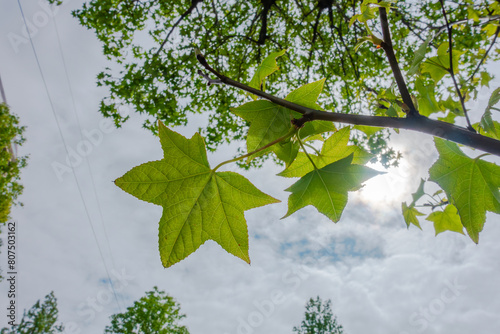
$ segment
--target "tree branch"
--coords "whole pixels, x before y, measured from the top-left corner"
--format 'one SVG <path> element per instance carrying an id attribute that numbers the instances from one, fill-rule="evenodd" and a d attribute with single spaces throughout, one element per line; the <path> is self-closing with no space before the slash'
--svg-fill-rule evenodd
<path id="1" fill-rule="evenodd" d="M 445 122 L 430 119 L 421 115 L 417 115 L 413 117 L 402 118 L 347 114 L 321 111 L 305 107 L 277 97 L 246 85 L 227 77 L 213 69 L 207 62 L 205 58 L 201 53 L 197 53 L 197 59 L 202 66 L 216 76 L 224 84 L 235 87 L 258 96 L 279 105 L 295 111 L 303 115 L 303 118 L 297 120 L 293 123 L 299 127 L 306 122 L 316 120 L 323 120 L 348 124 L 405 129 L 425 133 L 481 150 L 485 152 L 500 156 L 500 141 L 472 132 L 464 128 Z"/>
<path id="2" fill-rule="evenodd" d="M 477 66 L 474 71 L 471 75 L 467 80 L 468 81 L 472 81 L 472 80 L 479 70 L 482 64 L 483 64 L 492 48 L 494 45 L 500 32 L 500 26 L 498 26 L 495 32 L 495 35 L 489 47 L 486 51 L 481 60 Z"/>
<path id="3" fill-rule="evenodd" d="M 453 62 L 453 48 L 452 29 L 449 24 L 444 6 L 444 0 L 440 0 L 442 11 L 445 21 L 448 34 L 449 46 L 449 59 L 450 65 L 449 72 L 460 100 L 463 111 L 468 125 L 468 129 L 473 132 L 477 131 L 472 127 L 465 105 L 465 100 L 463 96 L 456 80 L 454 71 Z"/>
<path id="4" fill-rule="evenodd" d="M 400 93 L 403 101 L 409 108 L 408 116 L 416 116 L 420 114 L 416 109 L 414 105 L 403 76 L 398 64 L 394 51 L 388 21 L 386 7 L 379 7 L 379 13 L 383 36 L 383 41 L 381 45 L 385 52 L 389 62 L 397 84 Z"/>
<path id="5" fill-rule="evenodd" d="M 155 54 L 155 56 L 159 56 L 158 55 L 164 47 L 170 36 L 175 29 L 185 17 L 186 17 L 195 9 L 198 4 L 199 3 L 203 1 L 204 0 L 191 0 L 191 5 L 181 16 L 174 24 L 171 28 L 169 32 L 158 49 Z"/>

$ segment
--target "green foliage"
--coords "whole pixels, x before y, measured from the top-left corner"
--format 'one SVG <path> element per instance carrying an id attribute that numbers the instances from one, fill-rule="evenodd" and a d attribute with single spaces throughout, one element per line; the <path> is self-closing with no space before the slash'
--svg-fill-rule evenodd
<path id="1" fill-rule="evenodd" d="M 338 323 L 336 318 L 333 314 L 331 307 L 331 300 L 323 302 L 318 295 L 315 299 L 311 298 L 306 305 L 306 310 L 304 318 L 300 326 L 293 328 L 293 332 L 300 334 L 344 334 L 343 326 Z"/>
<path id="2" fill-rule="evenodd" d="M 7 105 L 0 102 L 0 192 L 0 225 L 8 221 L 11 206 L 16 203 L 17 197 L 22 193 L 23 187 L 19 182 L 20 178 L 20 169 L 26 166 L 26 157 L 22 157 L 16 158 L 12 149 L 13 145 L 21 145 L 24 141 L 22 135 L 25 127 L 19 126 L 19 122 L 18 117 L 11 113 Z"/>
<path id="3" fill-rule="evenodd" d="M 411 223 L 416 226 L 421 229 L 422 229 L 419 223 L 417 216 L 423 216 L 424 214 L 418 211 L 413 205 L 407 206 L 406 202 L 402 202 L 402 210 L 403 216 L 408 228 L 409 228 Z"/>
<path id="4" fill-rule="evenodd" d="M 170 130 L 160 123 L 159 128 L 160 141 L 164 152 L 164 159 L 157 161 L 149 162 L 134 168 L 115 181 L 115 184 L 125 191 L 142 200 L 163 206 L 163 215 L 160 221 L 159 236 L 159 248 L 163 266 L 168 267 L 180 261 L 193 252 L 207 240 L 213 240 L 220 244 L 226 251 L 250 263 L 248 252 L 248 234 L 246 222 L 243 214 L 246 210 L 278 201 L 261 192 L 242 176 L 232 172 L 214 172 L 218 168 L 211 169 L 207 160 L 205 147 L 201 135 L 195 134 L 190 140 Z"/>
<path id="5" fill-rule="evenodd" d="M 449 200 L 457 209 L 462 223 L 472 240 L 478 244 L 479 234 L 482 230 L 486 219 L 486 211 L 490 211 L 498 214 L 500 213 L 500 167 L 495 164 L 481 160 L 481 156 L 474 159 L 468 157 L 460 150 L 457 144 L 437 138 L 435 138 L 436 146 L 440 155 L 439 160 L 429 169 L 430 180 L 436 182 L 446 193 Z"/>
<path id="6" fill-rule="evenodd" d="M 432 212 L 426 219 L 430 221 L 434 222 L 434 227 L 437 235 L 445 231 L 452 231 L 457 232 L 463 234 L 463 226 L 460 220 L 460 217 L 455 206 L 450 204 L 445 207 L 444 211 Z"/>
<path id="7" fill-rule="evenodd" d="M 353 163 L 363 165 L 367 163 L 371 159 L 372 155 L 371 155 L 359 147 L 354 145 L 348 145 L 350 131 L 349 127 L 344 127 L 330 136 L 323 144 L 320 152 L 315 152 L 319 154 L 307 154 L 304 152 L 299 152 L 293 163 L 278 175 L 286 177 L 300 177 L 314 170 L 314 165 L 318 168 L 322 168 L 327 165 L 339 160 L 347 157 L 352 154 L 353 156 Z M 312 166 L 311 159 L 314 164 Z"/>
<path id="8" fill-rule="evenodd" d="M 143 125 L 157 133 L 156 121 L 160 119 L 159 134 L 165 157 L 134 168 L 115 182 L 119 187 L 140 199 L 163 206 L 163 215 L 160 221 L 159 246 L 163 265 L 168 267 L 185 258 L 207 240 L 214 240 L 230 253 L 248 262 L 248 233 L 243 211 L 277 201 L 261 192 L 242 176 L 232 172 L 215 172 L 222 165 L 233 161 L 247 168 L 260 165 L 269 155 L 286 168 L 278 175 L 299 178 L 289 189 L 287 216 L 310 204 L 334 222 L 338 221 L 347 201 L 347 193 L 361 188 L 363 182 L 379 173 L 363 165 L 378 161 L 384 166 L 396 165 L 401 154 L 388 147 L 389 129 L 369 126 L 381 123 L 360 121 L 385 116 L 413 121 L 418 131 L 418 120 L 467 123 L 469 131 L 477 131 L 485 137 L 500 138 L 500 126 L 494 113 L 500 94 L 495 88 L 480 122 L 471 127 L 466 104 L 476 99 L 480 88 L 489 85 L 493 77 L 483 66 L 500 58 L 496 42 L 500 29 L 496 17 L 500 12 L 498 1 L 480 1 L 464 0 L 452 3 L 435 1 L 405 2 L 366 0 L 320 1 L 226 1 L 92 0 L 74 13 L 82 25 L 95 31 L 105 55 L 116 64 L 98 75 L 98 84 L 110 88 L 110 96 L 102 101 L 101 114 L 114 119 L 118 127 L 126 120 L 117 111 L 118 105 L 127 104 L 149 117 Z M 462 225 L 476 243 L 488 211 L 500 213 L 498 167 L 479 158 L 469 158 L 453 143 L 436 138 L 439 159 L 430 170 L 430 179 L 443 189 L 432 195 L 425 193 L 425 179 L 421 183 L 410 204 L 401 203 L 405 224 L 421 227 L 419 216 L 432 221 L 437 235 L 446 230 L 460 232 Z M 244 139 L 247 153 L 211 168 L 206 157 L 206 149 L 213 150 L 222 142 Z M 359 114 L 354 128 L 311 119 L 311 110 L 299 114 L 297 106 L 336 112 L 335 117 L 344 114 Z M 189 113 L 206 113 L 209 121 L 190 140 L 165 127 L 186 124 Z M 199 70 L 193 52 L 195 48 L 203 50 L 204 67 L 219 78 L 215 81 Z M 286 103 L 260 99 L 245 86 L 276 96 L 285 96 Z M 205 78 L 211 83 L 226 83 L 247 91 L 243 95 L 222 85 L 205 85 Z"/>
<path id="9" fill-rule="evenodd" d="M 63 324 L 56 324 L 58 316 L 57 300 L 53 292 L 45 296 L 45 301 L 41 304 L 39 299 L 29 310 L 24 312 L 23 317 L 18 325 L 13 326 L 10 328 L 3 328 L 0 333 L 3 334 L 50 334 L 63 332 L 64 328 Z"/>
<path id="10" fill-rule="evenodd" d="M 115 334 L 121 333 L 126 334 L 132 333 L 147 334 L 190 334 L 185 326 L 179 326 L 177 322 L 183 319 L 185 315 L 180 313 L 180 306 L 172 297 L 155 287 L 152 291 L 146 292 L 146 296 L 141 298 L 137 301 L 135 301 L 133 306 L 127 308 L 127 312 L 116 314 L 111 316 L 111 324 L 106 327 L 104 333 Z"/>
<path id="11" fill-rule="evenodd" d="M 312 205 L 334 222 L 338 221 L 347 202 L 347 193 L 360 188 L 362 182 L 380 173 L 364 166 L 352 164 L 353 160 L 353 153 L 349 156 L 319 169 L 316 166 L 313 171 L 309 172 L 287 190 L 293 194 L 289 196 L 288 207 L 288 211 L 285 217 L 308 205 Z"/>
<path id="12" fill-rule="evenodd" d="M 229 111 L 231 104 L 243 104 L 245 96 L 217 85 L 207 89 L 198 74 L 193 48 L 197 47 L 216 64 L 216 69 L 234 79 L 275 94 L 289 87 L 296 87 L 324 77 L 326 89 L 320 103 L 325 109 L 354 114 L 377 114 L 384 97 L 380 94 L 390 87 L 390 71 L 380 46 L 380 36 L 376 36 L 378 11 L 381 6 L 388 9 L 391 31 L 399 62 L 408 74 L 417 74 L 426 77 L 425 87 L 434 87 L 438 106 L 450 96 L 457 100 L 456 92 L 448 92 L 443 77 L 449 78 L 447 50 L 447 37 L 443 30 L 441 9 L 438 2 L 429 0 L 417 2 L 369 1 L 365 0 L 319 1 L 302 0 L 292 1 L 253 1 L 145 0 L 91 0 L 73 13 L 82 25 L 95 32 L 103 47 L 103 52 L 114 64 L 97 75 L 98 84 L 110 89 L 110 95 L 102 101 L 100 111 L 104 116 L 112 118 L 119 127 L 126 119 L 117 112 L 121 104 L 131 105 L 138 112 L 147 116 L 144 126 L 155 132 L 156 120 L 161 120 L 168 126 L 187 124 L 189 113 L 204 113 L 210 119 L 200 129 L 209 150 L 213 150 L 223 142 L 243 139 L 246 132 L 245 124 Z M 453 52 L 455 71 L 464 77 L 463 88 L 470 95 L 477 93 L 477 88 L 470 83 L 476 67 L 483 59 L 498 59 L 499 54 L 493 51 L 485 54 L 496 28 L 495 22 L 483 18 L 499 14 L 498 4 L 493 0 L 477 2 L 463 0 L 447 8 L 450 22 L 455 22 Z M 388 131 L 384 131 L 373 139 L 362 137 L 356 138 L 364 148 L 377 155 L 384 165 L 396 164 L 399 155 L 387 147 Z M 279 66 L 282 70 L 281 85 L 274 85 L 278 79 L 273 73 Z M 418 97 L 423 93 L 410 84 L 411 92 Z M 387 110 L 396 110 L 396 101 L 388 103 Z M 256 68 L 264 60 L 265 65 L 253 73 L 247 70 Z M 355 47 L 360 39 L 373 42 Z M 414 47 L 419 39 L 423 42 L 418 49 Z M 266 76 L 270 85 L 263 85 Z"/>

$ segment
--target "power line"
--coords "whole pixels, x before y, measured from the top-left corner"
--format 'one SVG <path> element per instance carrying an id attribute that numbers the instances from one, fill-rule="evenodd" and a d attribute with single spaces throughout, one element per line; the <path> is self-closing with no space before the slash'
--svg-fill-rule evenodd
<path id="1" fill-rule="evenodd" d="M 108 268 L 104 259 L 102 251 L 98 241 L 96 233 L 85 201 L 83 195 L 76 173 L 72 165 L 71 167 L 72 173 L 74 177 L 78 190 L 87 218 L 90 227 L 94 238 L 103 264 L 106 272 L 107 277 L 114 295 L 115 300 L 119 309 L 121 310 L 121 306 L 118 300 L 115 288 L 110 276 Z M 63 136 L 59 120 L 55 111 L 55 107 L 49 92 L 47 83 L 45 77 L 41 68 L 40 62 L 32 39 L 31 34 L 28 33 L 29 38 L 30 42 L 35 58 L 44 86 L 51 108 L 64 148 L 66 152 L 67 156 L 69 156 L 69 153 L 64 136 Z M 17 0 L 26 29 L 28 29 L 26 20 L 22 6 L 20 0 Z"/>
<path id="2" fill-rule="evenodd" d="M 72 102 L 73 111 L 75 115 L 77 125 L 79 129 L 80 134 L 80 138 L 83 142 L 82 128 L 79 115 L 78 114 L 72 86 L 67 69 L 67 66 L 61 43 L 59 30 L 54 16 L 53 21 L 56 33 L 59 51 L 61 58 L 67 84 Z M 103 231 L 108 250 L 110 257 L 111 263 L 113 268 L 116 269 L 112 253 L 108 236 L 105 225 L 99 198 L 96 188 L 94 174 L 89 160 L 87 156 L 85 156 L 84 159 L 86 161 L 87 167 L 89 171 L 91 183 L 93 190 L 94 195 L 97 205 Z"/>

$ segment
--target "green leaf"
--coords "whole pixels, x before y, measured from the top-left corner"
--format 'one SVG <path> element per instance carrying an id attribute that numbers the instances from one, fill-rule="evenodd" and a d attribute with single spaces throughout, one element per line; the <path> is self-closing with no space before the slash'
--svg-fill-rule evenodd
<path id="1" fill-rule="evenodd" d="M 323 89 L 325 78 L 320 80 L 306 84 L 296 89 L 287 95 L 286 100 L 300 105 L 308 108 L 321 110 L 322 109 L 316 102 Z"/>
<path id="2" fill-rule="evenodd" d="M 325 79 L 306 84 L 300 87 L 288 94 L 285 100 L 313 109 L 320 110 L 324 109 L 316 103 L 316 102 L 323 89 L 324 85 Z M 311 121 L 313 122 L 308 122 L 301 128 L 300 133 L 301 138 L 305 138 L 319 134 L 336 130 L 335 126 L 333 122 L 323 121 Z M 301 115 L 295 114 L 297 118 Z"/>
<path id="3" fill-rule="evenodd" d="M 435 85 L 427 85 L 427 87 L 419 77 L 415 83 L 415 87 L 419 93 L 420 96 L 418 100 L 418 107 L 420 114 L 424 116 L 428 116 L 433 113 L 440 112 L 441 110 L 435 98 Z"/>
<path id="4" fill-rule="evenodd" d="M 231 172 L 215 172 L 210 168 L 206 155 L 205 145 L 201 136 L 197 133 L 189 140 L 159 123 L 160 140 L 164 153 L 164 158 L 137 166 L 115 181 L 117 186 L 139 199 L 163 206 L 163 214 L 160 221 L 159 234 L 159 249 L 163 266 L 168 267 L 182 260 L 192 253 L 208 240 L 214 240 L 225 250 L 249 263 L 247 227 L 243 211 L 278 201 L 260 191 L 241 175 Z"/>
<path id="5" fill-rule="evenodd" d="M 435 83 L 437 83 L 445 76 L 443 75 L 449 74 L 450 65 L 449 50 L 449 42 L 443 42 L 438 48 L 437 52 L 437 56 L 432 57 L 426 60 L 421 66 L 421 70 L 423 73 L 428 72 L 431 76 Z M 452 54 L 453 62 L 453 68 L 455 74 L 459 73 L 458 65 L 460 56 L 465 52 L 454 49 Z"/>
<path id="6" fill-rule="evenodd" d="M 480 126 L 484 131 L 487 136 L 497 139 L 500 139 L 500 124 L 492 119 L 492 115 L 490 110 L 488 108 L 483 115 L 480 122 Z"/>
<path id="7" fill-rule="evenodd" d="M 352 128 L 363 132 L 364 133 L 369 137 L 378 132 L 384 129 L 383 127 L 368 126 L 360 125 L 356 125 Z"/>
<path id="8" fill-rule="evenodd" d="M 271 53 L 265 58 L 261 64 L 257 69 L 248 86 L 264 91 L 265 85 L 264 79 L 279 69 L 279 68 L 275 59 L 285 54 L 286 50 L 282 50 L 280 51 Z"/>
<path id="9" fill-rule="evenodd" d="M 374 156 L 355 145 L 348 145 L 350 131 L 350 127 L 344 127 L 328 138 L 323 144 L 320 155 L 309 155 L 317 167 L 321 168 L 327 165 L 353 154 L 353 163 L 358 164 L 365 164 Z M 304 152 L 299 152 L 294 162 L 278 175 L 285 177 L 300 177 L 312 171 L 314 168 Z"/>
<path id="10" fill-rule="evenodd" d="M 450 204 L 446 206 L 445 211 L 440 211 L 432 212 L 426 219 L 426 220 L 434 222 L 434 226 L 436 234 L 436 236 L 441 233 L 445 231 L 453 231 L 459 233 L 464 234 L 463 230 L 463 226 L 460 220 L 460 216 L 458 215 L 456 207 Z"/>
<path id="11" fill-rule="evenodd" d="M 450 94 L 446 100 L 442 100 L 439 102 L 441 111 L 443 109 L 448 110 L 452 113 L 456 115 L 463 116 L 463 110 L 460 102 L 458 101 L 453 100 L 453 99 Z"/>
<path id="12" fill-rule="evenodd" d="M 235 114 L 250 122 L 250 126 L 247 137 L 247 152 L 251 152 L 266 145 L 275 140 L 287 134 L 292 127 L 291 120 L 296 117 L 300 117 L 300 114 L 265 100 L 257 100 L 245 104 L 237 108 L 230 110 Z M 291 144 L 286 143 L 274 145 L 249 158 L 250 160 L 256 157 L 272 151 L 276 152 L 279 158 L 283 160 L 288 164 L 293 161 L 294 155 L 286 155 L 298 151 L 298 144 L 290 142 Z M 282 148 L 283 144 L 286 147 Z"/>
<path id="13" fill-rule="evenodd" d="M 491 113 L 486 111 L 482 118 L 480 123 L 477 123 L 473 124 L 480 134 L 489 137 L 499 140 L 500 140 L 500 123 L 491 119 Z"/>
<path id="14" fill-rule="evenodd" d="M 291 119 L 301 117 L 301 114 L 268 101 L 264 100 L 259 100 L 247 103 L 237 108 L 230 110 L 235 114 L 250 122 L 250 126 L 247 137 L 247 151 L 251 152 L 287 134 L 293 126 L 291 123 Z M 315 109 L 322 109 L 316 103 L 317 99 L 323 88 L 324 79 L 304 85 L 291 92 L 285 99 L 291 102 Z M 298 142 L 288 141 L 274 145 L 250 157 L 249 160 L 272 151 L 281 160 L 285 162 L 287 166 L 290 165 L 297 155 L 299 146 Z M 309 136 L 335 130 L 333 123 L 322 121 L 314 121 L 309 125 L 305 125 L 301 132 Z"/>
<path id="15" fill-rule="evenodd" d="M 417 216 L 422 216 L 424 215 L 411 205 L 408 207 L 405 201 L 402 204 L 402 208 L 403 216 L 408 228 L 409 228 L 411 223 L 416 226 L 420 229 L 422 229 L 419 223 Z"/>
<path id="16" fill-rule="evenodd" d="M 496 104 L 500 101 L 500 87 L 494 90 L 491 95 L 488 102 L 488 107 L 487 105 L 486 111 L 488 111 Z"/>
<path id="17" fill-rule="evenodd" d="M 484 71 L 482 71 L 481 73 L 480 71 L 481 83 L 480 81 L 481 86 L 484 86 L 489 87 L 489 83 L 493 78 L 488 72 Z"/>
<path id="18" fill-rule="evenodd" d="M 322 133 L 336 131 L 336 128 L 333 122 L 327 121 L 316 120 L 316 121 L 307 122 L 300 130 L 299 134 L 301 139 L 313 139 L 312 137 Z M 323 139 L 321 136 L 321 140 Z"/>
<path id="19" fill-rule="evenodd" d="M 481 160 L 478 158 L 472 159 L 465 155 L 459 148 L 457 144 L 437 138 L 435 138 L 435 143 L 439 153 L 439 158 L 435 164 L 429 169 L 430 176 L 430 180 L 437 183 L 446 193 L 450 203 L 456 206 L 461 219 L 462 224 L 466 229 L 469 235 L 474 242 L 478 243 L 479 235 L 483 228 L 486 217 L 486 211 L 490 211 L 496 213 L 500 213 L 500 195 L 499 191 L 500 183 L 500 167 L 495 164 Z"/>
<path id="20" fill-rule="evenodd" d="M 380 173 L 368 167 L 352 164 L 354 154 L 350 154 L 349 156 L 319 169 L 315 169 L 304 176 L 285 191 L 293 193 L 289 196 L 288 205 L 288 213 L 283 217 L 287 217 L 305 206 L 312 205 L 320 212 L 335 222 L 339 220 L 348 198 L 347 193 L 360 187 L 361 183 Z"/>
<path id="21" fill-rule="evenodd" d="M 433 34 L 429 34 L 427 38 L 420 46 L 415 53 L 414 57 L 410 66 L 410 68 L 407 72 L 407 75 L 412 75 L 416 73 L 419 68 L 420 64 L 425 57 L 426 51 L 429 44 L 432 40 L 433 40 L 434 36 Z"/>
<path id="22" fill-rule="evenodd" d="M 421 197 L 425 195 L 424 188 L 425 180 L 423 179 L 422 178 L 418 188 L 416 192 L 412 194 L 413 201 L 410 206 L 414 206 L 416 203 Z"/>
<path id="23" fill-rule="evenodd" d="M 421 72 L 424 73 L 428 72 L 435 83 L 439 82 L 445 75 L 449 73 L 447 69 L 441 65 L 438 61 L 438 57 L 431 57 L 421 65 Z"/>

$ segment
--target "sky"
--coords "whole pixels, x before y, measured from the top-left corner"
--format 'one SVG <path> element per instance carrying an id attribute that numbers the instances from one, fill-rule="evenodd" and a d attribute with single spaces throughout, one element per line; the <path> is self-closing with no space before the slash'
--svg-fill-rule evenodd
<path id="1" fill-rule="evenodd" d="M 240 172 L 259 188 L 283 202 L 247 211 L 251 266 L 226 252 L 210 240 L 186 259 L 168 269 L 163 268 L 159 257 L 157 238 L 161 207 L 140 201 L 119 189 L 111 182 L 133 167 L 163 157 L 158 139 L 141 127 L 143 119 L 131 110 L 123 108 L 132 117 L 121 129 L 114 129 L 98 112 L 99 101 L 106 95 L 105 89 L 96 87 L 95 75 L 108 64 L 93 33 L 80 26 L 69 13 L 83 4 L 80 0 L 71 0 L 54 10 L 37 1 L 22 1 L 49 94 L 46 90 L 26 33 L 19 8 L 15 1 L 1 1 L 0 6 L 0 72 L 9 105 L 26 129 L 26 142 L 18 151 L 19 155 L 29 155 L 28 165 L 21 174 L 25 190 L 20 200 L 25 206 L 13 208 L 12 218 L 17 224 L 18 298 L 18 316 L 53 290 L 58 300 L 59 318 L 66 326 L 65 333 L 102 333 L 111 315 L 123 311 L 156 285 L 176 299 L 187 316 L 182 322 L 192 334 L 289 333 L 302 321 L 306 300 L 319 295 L 324 300 L 331 299 L 334 312 L 347 333 L 397 333 L 495 333 L 500 326 L 500 260 L 500 217 L 489 213 L 478 246 L 465 236 L 450 232 L 435 237 L 432 222 L 421 221 L 423 232 L 412 226 L 408 231 L 401 215 L 401 201 L 411 201 L 411 194 L 437 158 L 431 136 L 404 131 L 392 138 L 393 145 L 404 154 L 400 166 L 370 180 L 358 193 L 351 193 L 341 220 L 336 225 L 310 206 L 285 219 L 287 194 L 284 190 L 296 181 L 275 176 L 281 170 L 268 161 L 262 169 L 245 172 L 226 165 L 224 169 Z M 234 143 L 208 156 L 211 166 L 233 157 L 239 144 Z M 205 116 L 191 117 L 188 126 L 173 129 L 189 138 L 208 121 Z M 0 327 L 6 326 L 7 286 L 5 279 L 0 285 Z M 476 104 L 470 104 L 473 120 L 478 120 L 491 91 L 485 90 Z M 0 253 L 0 268 L 6 269 L 5 245 Z M 116 300 L 110 289 L 108 273 L 116 293 Z M 68 169 L 67 159 L 74 165 L 74 173 Z M 496 78 L 490 87 L 498 87 L 500 83 Z"/>

